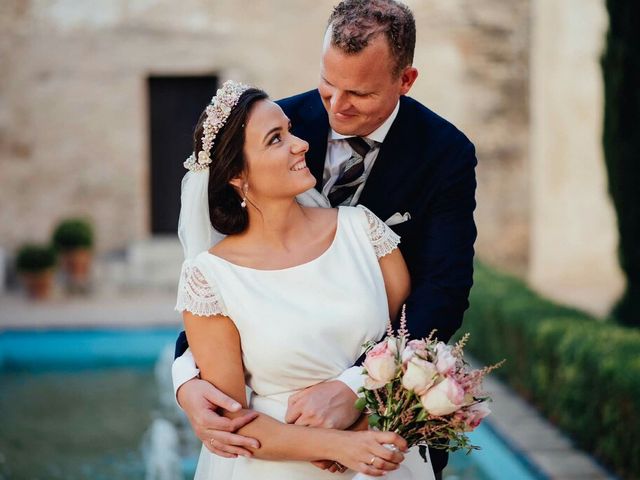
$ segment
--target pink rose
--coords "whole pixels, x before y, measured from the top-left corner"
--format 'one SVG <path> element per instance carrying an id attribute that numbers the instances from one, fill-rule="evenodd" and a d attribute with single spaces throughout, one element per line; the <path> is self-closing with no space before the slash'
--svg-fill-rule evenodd
<path id="1" fill-rule="evenodd" d="M 402 385 L 408 390 L 414 391 L 417 395 L 421 395 L 425 393 L 427 389 L 431 387 L 435 383 L 438 373 L 435 367 L 432 363 L 414 356 L 408 361 L 405 373 L 402 378 Z"/>
<path id="2" fill-rule="evenodd" d="M 441 375 L 446 375 L 454 372 L 457 360 L 452 353 L 452 347 L 445 344 L 440 341 L 436 346 L 436 368 Z"/>
<path id="3" fill-rule="evenodd" d="M 441 416 L 452 413 L 459 409 L 464 403 L 464 390 L 456 381 L 450 378 L 446 378 L 439 383 L 429 389 L 425 394 L 421 396 L 421 403 L 430 415 Z"/>
<path id="4" fill-rule="evenodd" d="M 365 380 L 365 388 L 372 390 L 382 387 L 394 378 L 396 371 L 396 367 L 397 345 L 395 339 L 387 339 L 377 345 L 367 353 L 364 363 L 368 376 Z"/>
<path id="5" fill-rule="evenodd" d="M 484 401 L 473 405 L 468 408 L 466 414 L 465 422 L 466 426 L 465 431 L 471 431 L 478 427 L 482 420 L 484 418 L 489 415 L 491 411 Z"/>
<path id="6" fill-rule="evenodd" d="M 402 353 L 402 362 L 405 366 L 409 360 L 414 356 L 416 352 L 423 352 L 426 348 L 426 343 L 422 340 L 411 340 L 406 344 L 405 348 Z"/>

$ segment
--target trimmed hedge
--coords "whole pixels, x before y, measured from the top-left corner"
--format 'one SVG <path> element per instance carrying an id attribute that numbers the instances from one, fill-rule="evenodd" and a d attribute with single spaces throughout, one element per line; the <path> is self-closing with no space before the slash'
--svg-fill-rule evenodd
<path id="1" fill-rule="evenodd" d="M 507 363 L 496 372 L 576 442 L 578 446 L 592 453 L 624 478 L 640 478 L 640 331 L 595 319 L 582 312 L 557 305 L 536 295 L 523 282 L 476 264 L 475 281 L 470 296 L 470 308 L 460 331 L 472 333 L 467 349 L 485 363 L 494 363 L 506 357 Z"/>

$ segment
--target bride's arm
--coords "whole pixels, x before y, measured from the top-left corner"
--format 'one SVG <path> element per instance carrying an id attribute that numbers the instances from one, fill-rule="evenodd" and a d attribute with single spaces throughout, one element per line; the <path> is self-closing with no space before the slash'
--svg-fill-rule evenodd
<path id="1" fill-rule="evenodd" d="M 284 424 L 264 414 L 259 414 L 258 418 L 238 431 L 240 434 L 257 439 L 262 447 L 258 449 L 250 449 L 256 458 L 272 460 L 295 460 L 310 461 L 329 459 L 337 461 L 351 468 L 370 474 L 381 474 L 383 470 L 395 469 L 402 457 L 382 447 L 382 443 L 394 443 L 403 451 L 407 444 L 397 435 L 387 432 L 345 432 L 336 430 Z M 247 405 L 240 339 L 239 334 L 232 320 L 225 316 L 220 315 L 207 317 L 197 316 L 185 310 L 183 315 L 188 341 L 201 372 L 201 377 L 213 384 L 223 392 L 238 401 L 246 409 Z M 376 468 L 369 467 L 365 464 L 374 456 L 384 458 L 387 462 L 376 461 Z M 224 412 L 225 417 L 233 418 L 242 415 L 243 411 L 234 413 Z"/>
<path id="2" fill-rule="evenodd" d="M 403 304 L 409 295 L 411 288 L 409 271 L 399 248 L 396 248 L 391 252 L 379 258 L 379 263 L 382 271 L 388 302 L 390 319 L 393 321 L 397 318 Z"/>

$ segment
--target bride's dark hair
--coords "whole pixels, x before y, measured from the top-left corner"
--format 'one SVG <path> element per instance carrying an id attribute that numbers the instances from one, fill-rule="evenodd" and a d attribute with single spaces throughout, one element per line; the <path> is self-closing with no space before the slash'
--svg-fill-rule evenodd
<path id="1" fill-rule="evenodd" d="M 208 199 L 210 220 L 214 229 L 223 234 L 229 235 L 240 233 L 246 229 L 248 224 L 248 215 L 246 209 L 241 206 L 242 199 L 234 188 L 229 182 L 243 172 L 246 166 L 243 150 L 245 139 L 245 124 L 253 105 L 260 100 L 268 99 L 268 95 L 260 89 L 251 88 L 242 93 L 236 105 L 232 110 L 225 124 L 217 134 L 212 148 L 209 153 L 212 161 L 209 167 Z M 194 132 L 194 151 L 199 152 L 202 148 L 203 125 L 206 118 L 206 112 L 202 112 Z"/>

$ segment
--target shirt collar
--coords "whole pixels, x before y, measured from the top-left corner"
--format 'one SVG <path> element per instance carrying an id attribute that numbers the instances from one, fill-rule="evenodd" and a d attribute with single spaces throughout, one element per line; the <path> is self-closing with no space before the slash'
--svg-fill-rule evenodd
<path id="1" fill-rule="evenodd" d="M 399 100 L 393 111 L 381 125 L 375 130 L 364 138 L 367 138 L 373 140 L 379 143 L 383 143 L 385 138 L 393 123 L 398 114 L 400 105 L 400 101 Z M 343 135 L 331 129 L 329 140 L 341 140 L 352 137 L 354 135 Z"/>

